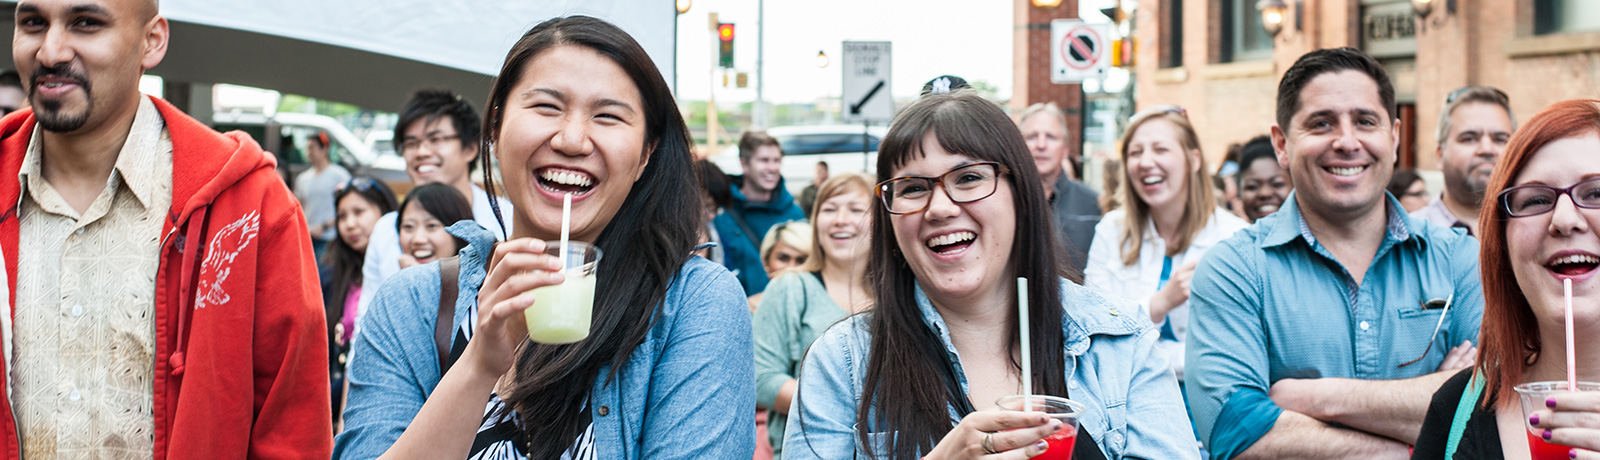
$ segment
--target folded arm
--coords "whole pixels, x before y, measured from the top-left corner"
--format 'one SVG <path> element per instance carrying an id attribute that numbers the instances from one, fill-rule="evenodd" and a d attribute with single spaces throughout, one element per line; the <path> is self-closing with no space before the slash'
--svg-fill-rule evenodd
<path id="1" fill-rule="evenodd" d="M 1334 423 L 1353 429 L 1410 444 L 1415 443 L 1433 395 L 1455 371 L 1451 370 L 1400 380 L 1363 380 L 1340 378 L 1331 378 L 1304 380 L 1285 379 L 1275 383 L 1271 388 L 1270 397 L 1280 408 L 1301 414 L 1323 422 Z"/>
<path id="2" fill-rule="evenodd" d="M 1234 458 L 1240 460 L 1296 458 L 1312 460 L 1360 458 L 1366 460 L 1409 459 L 1409 449 L 1407 445 L 1390 439 L 1353 430 L 1338 428 L 1302 414 L 1291 411 L 1283 411 L 1266 434 Z"/>

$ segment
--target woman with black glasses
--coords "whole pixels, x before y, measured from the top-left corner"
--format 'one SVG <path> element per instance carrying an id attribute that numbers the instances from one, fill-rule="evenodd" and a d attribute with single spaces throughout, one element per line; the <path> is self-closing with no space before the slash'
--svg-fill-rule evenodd
<path id="1" fill-rule="evenodd" d="M 1600 382 L 1600 341 L 1592 340 L 1600 331 L 1600 213 L 1600 100 L 1571 100 L 1547 107 L 1514 134 L 1489 180 L 1486 196 L 1496 199 L 1483 205 L 1479 217 L 1480 259 L 1484 301 L 1478 365 L 1461 371 L 1434 393 L 1412 459 L 1600 458 L 1600 393 L 1583 382 Z M 1559 381 L 1564 388 L 1568 377 L 1568 353 L 1576 352 L 1576 379 L 1585 393 L 1562 392 L 1522 402 L 1518 387 L 1525 383 Z M 1571 331 L 1567 329 L 1565 281 L 1571 283 Z M 1569 343 L 1569 332 L 1577 338 Z"/>
<path id="2" fill-rule="evenodd" d="M 1109 298 L 1064 279 L 1065 263 L 1041 183 L 1021 133 L 999 107 L 969 91 L 925 96 L 901 113 L 881 145 L 870 248 L 867 277 L 875 308 L 834 325 L 812 345 L 802 365 L 784 443 L 785 459 L 890 458 L 894 459 L 1029 458 L 1046 452 L 1043 439 L 1063 429 L 1061 422 L 1037 413 L 999 410 L 996 400 L 1022 392 L 1022 378 L 1030 378 L 1034 394 L 1065 397 L 1084 405 L 1074 458 L 1190 459 L 1199 457 L 1176 383 L 1156 345 L 1158 334 L 1132 303 Z M 1017 318 L 1017 277 L 1029 278 L 1030 315 Z M 1021 376 L 1021 347 L 1030 347 L 1032 376 Z M 1019 321 L 1028 321 L 1032 341 L 1018 341 Z"/>

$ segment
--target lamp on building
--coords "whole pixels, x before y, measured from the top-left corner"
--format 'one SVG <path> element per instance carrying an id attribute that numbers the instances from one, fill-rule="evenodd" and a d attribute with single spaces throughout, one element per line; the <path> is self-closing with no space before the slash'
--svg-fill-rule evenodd
<path id="1" fill-rule="evenodd" d="M 692 0 L 675 0 L 675 6 L 677 14 L 684 14 L 689 11 L 692 5 Z"/>
<path id="2" fill-rule="evenodd" d="M 1432 0 L 1411 0 L 1411 6 L 1418 17 L 1427 18 L 1432 10 L 1435 2 Z M 1446 15 L 1453 15 L 1456 9 L 1455 0 L 1444 0 L 1445 6 Z"/>
<path id="3" fill-rule="evenodd" d="M 1285 27 L 1290 8 L 1283 0 L 1259 0 L 1256 5 L 1262 16 L 1263 27 L 1270 35 L 1277 36 Z M 1301 26 L 1303 2 L 1296 0 L 1293 10 L 1294 18 L 1293 30 L 1298 30 Z"/>
<path id="4" fill-rule="evenodd" d="M 1044 8 L 1051 8 L 1059 6 L 1062 2 L 1062 0 L 1031 0 L 1032 4 L 1037 7 Z"/>
<path id="5" fill-rule="evenodd" d="M 816 56 L 815 63 L 818 68 L 825 68 L 829 65 L 830 61 L 828 57 L 823 50 L 819 50 Z"/>

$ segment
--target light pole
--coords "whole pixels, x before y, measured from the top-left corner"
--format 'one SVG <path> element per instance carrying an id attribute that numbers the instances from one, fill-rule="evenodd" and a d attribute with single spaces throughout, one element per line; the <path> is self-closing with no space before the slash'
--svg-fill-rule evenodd
<path id="1" fill-rule="evenodd" d="M 688 12 L 692 5 L 692 0 L 675 0 L 675 8 L 676 14 L 674 24 L 674 35 L 676 36 L 678 26 L 682 15 Z M 678 86 L 679 74 L 677 70 L 677 64 L 673 63 L 673 94 L 675 98 L 679 96 Z"/>
<path id="2" fill-rule="evenodd" d="M 815 61 L 816 66 L 822 71 L 825 90 L 825 96 L 824 101 L 827 101 L 828 106 L 824 111 L 826 115 L 826 123 L 834 123 L 834 113 L 832 109 L 833 98 L 831 92 L 831 83 L 826 83 L 828 80 L 825 69 L 830 65 L 830 60 L 823 50 L 819 50 L 816 56 Z"/>
<path id="3" fill-rule="evenodd" d="M 758 40 L 756 66 L 755 70 L 756 76 L 756 98 L 754 104 L 753 124 L 755 129 L 764 129 L 768 127 L 766 102 L 764 98 L 764 34 L 765 30 L 764 15 L 764 0 L 758 0 L 757 38 Z"/>

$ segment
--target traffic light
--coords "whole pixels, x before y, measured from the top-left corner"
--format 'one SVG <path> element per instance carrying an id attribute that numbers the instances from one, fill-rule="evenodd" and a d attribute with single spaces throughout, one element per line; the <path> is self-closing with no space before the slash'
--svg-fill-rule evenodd
<path id="1" fill-rule="evenodd" d="M 1116 67 L 1132 67 L 1136 65 L 1135 52 L 1137 44 L 1136 39 L 1132 37 L 1125 38 L 1114 40 L 1111 49 L 1111 64 Z"/>
<path id="2" fill-rule="evenodd" d="M 735 28 L 733 23 L 720 23 L 717 30 L 719 42 L 719 66 L 725 68 L 734 68 L 733 53 L 733 42 L 735 34 Z"/>

